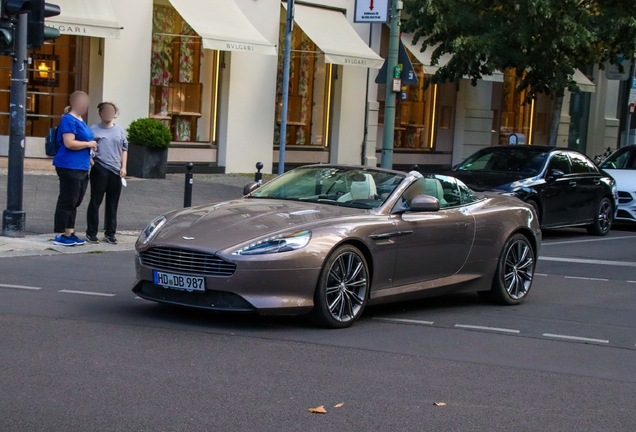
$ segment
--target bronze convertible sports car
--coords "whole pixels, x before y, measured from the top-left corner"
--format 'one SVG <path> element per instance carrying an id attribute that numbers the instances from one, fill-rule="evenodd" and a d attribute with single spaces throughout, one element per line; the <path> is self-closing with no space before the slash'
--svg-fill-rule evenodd
<path id="1" fill-rule="evenodd" d="M 171 212 L 155 219 L 141 234 L 136 247 L 137 279 L 133 291 L 142 298 L 159 302 L 228 311 L 254 311 L 264 314 L 310 314 L 320 325 L 336 328 L 347 327 L 360 317 L 366 305 L 417 298 L 425 295 L 474 291 L 505 304 L 520 304 L 530 291 L 541 237 L 539 222 L 531 207 L 516 198 L 494 194 L 477 194 L 452 177 L 349 166 L 320 165 L 297 168 L 260 187 L 248 188 L 248 194 L 241 199 Z"/>

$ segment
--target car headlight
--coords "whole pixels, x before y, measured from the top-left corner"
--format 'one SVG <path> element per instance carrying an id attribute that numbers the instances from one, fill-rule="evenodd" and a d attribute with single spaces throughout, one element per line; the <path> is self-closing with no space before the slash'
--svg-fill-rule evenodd
<path id="1" fill-rule="evenodd" d="M 150 223 L 141 233 L 138 239 L 138 245 L 144 245 L 150 242 L 158 232 L 165 224 L 167 220 L 165 216 L 159 216 Z"/>
<path id="2" fill-rule="evenodd" d="M 263 239 L 252 243 L 240 249 L 233 252 L 233 255 L 252 255 L 269 254 L 296 250 L 305 247 L 309 242 L 311 238 L 311 231 L 306 230 L 283 234 Z"/>

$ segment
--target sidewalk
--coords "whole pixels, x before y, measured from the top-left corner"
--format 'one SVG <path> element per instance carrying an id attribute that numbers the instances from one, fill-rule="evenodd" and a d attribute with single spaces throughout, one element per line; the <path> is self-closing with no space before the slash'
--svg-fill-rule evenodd
<path id="1" fill-rule="evenodd" d="M 154 217 L 170 210 L 183 207 L 184 174 L 169 174 L 165 180 L 128 178 L 128 186 L 122 190 L 118 215 L 118 237 L 120 244 L 116 246 L 104 244 L 67 248 L 54 247 L 51 242 L 53 229 L 53 218 L 58 192 L 58 180 L 54 171 L 46 169 L 47 165 L 42 163 L 42 167 L 25 167 L 24 186 L 24 209 L 26 213 L 26 225 L 27 237 L 23 239 L 11 239 L 0 236 L 0 257 L 9 256 L 43 254 L 101 252 L 113 250 L 132 250 L 137 235 Z M 238 198 L 242 196 L 243 186 L 253 179 L 242 175 L 195 175 L 194 177 L 192 206 Z M 90 195 L 90 190 L 78 211 L 76 231 L 80 237 L 84 237 L 86 226 L 86 210 Z M 5 210 L 6 204 L 7 172 L 0 159 L 0 210 Z"/>

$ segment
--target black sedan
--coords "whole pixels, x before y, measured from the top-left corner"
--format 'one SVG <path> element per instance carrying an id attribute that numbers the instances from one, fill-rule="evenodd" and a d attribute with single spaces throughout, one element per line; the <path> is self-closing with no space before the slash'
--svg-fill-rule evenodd
<path id="1" fill-rule="evenodd" d="M 557 228 L 577 226 L 585 226 L 591 234 L 603 236 L 610 230 L 618 204 L 616 183 L 613 178 L 598 169 L 596 165 L 586 156 L 576 151 L 560 148 L 540 146 L 504 146 L 484 148 L 453 168 L 453 176 L 461 180 L 472 189 L 478 191 L 495 191 L 506 195 L 515 196 L 533 206 L 543 228 Z"/>

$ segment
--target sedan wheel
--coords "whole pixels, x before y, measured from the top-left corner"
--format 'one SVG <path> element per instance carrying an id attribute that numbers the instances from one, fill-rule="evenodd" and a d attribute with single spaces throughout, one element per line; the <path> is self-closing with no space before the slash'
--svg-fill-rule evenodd
<path id="1" fill-rule="evenodd" d="M 525 236 L 520 234 L 514 234 L 507 242 L 501 255 L 493 283 L 492 290 L 488 294 L 500 303 L 511 305 L 520 304 L 526 297 L 531 287 L 534 275 L 535 261 L 535 254 L 531 244 Z"/>
<path id="2" fill-rule="evenodd" d="M 613 211 L 613 206 L 608 198 L 602 198 L 599 204 L 598 210 L 595 217 L 594 223 L 588 227 L 588 233 L 599 236 L 605 236 L 610 231 L 613 221 L 614 212 Z"/>
<path id="3" fill-rule="evenodd" d="M 311 315 L 321 325 L 332 328 L 342 328 L 350 326 L 361 315 L 367 300 L 369 288 L 368 267 L 363 255 L 358 249 L 352 246 L 346 245 L 336 249 L 324 263 L 314 298 L 315 305 Z"/>

